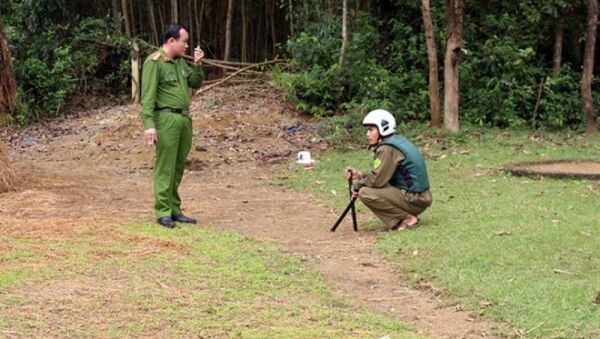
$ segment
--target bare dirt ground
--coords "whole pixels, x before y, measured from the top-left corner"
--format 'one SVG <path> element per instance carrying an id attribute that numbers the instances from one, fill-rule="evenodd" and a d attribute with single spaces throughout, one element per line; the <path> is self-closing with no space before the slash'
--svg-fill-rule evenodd
<path id="1" fill-rule="evenodd" d="M 461 310 L 460 306 L 448 306 L 442 295 L 431 288 L 416 290 L 408 288 L 391 263 L 382 260 L 374 250 L 379 232 L 353 232 L 348 224 L 343 224 L 335 234 L 328 231 L 338 212 L 318 202 L 312 195 L 293 192 L 267 183 L 275 173 L 271 163 L 292 163 L 298 150 L 308 149 L 315 152 L 328 146 L 317 135 L 314 123 L 295 114 L 284 101 L 282 95 L 266 88 L 248 87 L 230 87 L 212 91 L 194 101 L 191 112 L 194 122 L 194 145 L 189 157 L 189 165 L 181 190 L 185 212 L 200 219 L 200 228 L 209 225 L 239 232 L 252 238 L 276 242 L 286 246 L 290 254 L 302 256 L 308 265 L 320 271 L 338 293 L 374 311 L 388 314 L 413 325 L 421 334 L 447 338 L 493 337 L 495 325 L 478 320 L 477 316 Z M 153 220 L 151 174 L 154 151 L 142 143 L 142 128 L 138 118 L 138 108 L 131 106 L 121 106 L 97 111 L 19 131 L 3 131 L 2 137 L 9 147 L 19 179 L 18 190 L 0 195 L 0 228 L 3 234 L 48 237 L 71 232 L 81 232 L 80 225 L 119 225 L 131 220 Z M 94 232 L 95 227 L 87 227 L 84 232 Z M 42 286 L 28 288 L 43 291 Z"/>
<path id="2" fill-rule="evenodd" d="M 542 160 L 535 162 L 528 162 L 506 166 L 507 170 L 514 174 L 519 175 L 547 176 L 551 177 L 566 178 L 600 179 L 600 161 L 579 159 L 563 160 Z"/>

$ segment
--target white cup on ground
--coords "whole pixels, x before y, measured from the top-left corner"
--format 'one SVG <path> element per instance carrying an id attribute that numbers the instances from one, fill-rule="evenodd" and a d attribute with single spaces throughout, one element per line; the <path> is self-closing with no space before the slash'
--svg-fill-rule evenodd
<path id="1" fill-rule="evenodd" d="M 299 151 L 297 155 L 297 161 L 295 161 L 299 164 L 306 165 L 310 165 L 314 163 L 316 161 L 313 159 L 311 159 L 311 155 L 309 151 Z"/>

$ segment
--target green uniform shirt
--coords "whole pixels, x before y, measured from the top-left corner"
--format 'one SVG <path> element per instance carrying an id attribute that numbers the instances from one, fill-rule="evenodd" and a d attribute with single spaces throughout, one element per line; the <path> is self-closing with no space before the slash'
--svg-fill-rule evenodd
<path id="1" fill-rule="evenodd" d="M 162 48 L 148 57 L 143 64 L 141 95 L 141 102 L 142 110 L 141 115 L 144 128 L 155 128 L 154 112 L 159 109 L 179 109 L 186 110 L 190 108 L 191 98 L 188 88 L 199 88 L 202 84 L 204 76 L 201 66 L 197 66 L 189 67 L 183 58 L 169 59 Z"/>

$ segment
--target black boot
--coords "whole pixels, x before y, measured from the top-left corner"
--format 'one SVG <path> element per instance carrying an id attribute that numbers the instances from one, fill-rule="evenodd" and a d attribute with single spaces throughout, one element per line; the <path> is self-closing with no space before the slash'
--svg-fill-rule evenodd
<path id="1" fill-rule="evenodd" d="M 196 219 L 189 217 L 186 216 L 182 214 L 177 214 L 179 215 L 173 215 L 172 218 L 173 220 L 178 222 L 185 223 L 196 224 Z"/>
<path id="2" fill-rule="evenodd" d="M 176 226 L 175 223 L 171 217 L 165 216 L 167 217 L 161 217 L 157 219 L 157 222 L 162 226 L 168 228 L 173 228 Z"/>

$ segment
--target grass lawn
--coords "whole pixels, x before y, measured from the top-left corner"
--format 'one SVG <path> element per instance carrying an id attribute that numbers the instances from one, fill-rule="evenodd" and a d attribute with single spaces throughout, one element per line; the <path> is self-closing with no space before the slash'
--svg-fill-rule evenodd
<path id="1" fill-rule="evenodd" d="M 485 318 L 507 323 L 506 333 L 537 337 L 554 337 L 583 338 L 600 337 L 600 306 L 594 302 L 600 292 L 600 181 L 515 177 L 502 171 L 501 167 L 510 162 L 565 158 L 600 158 L 600 135 L 590 137 L 566 133 L 559 134 L 470 129 L 454 136 L 437 135 L 428 130 L 414 131 L 406 134 L 426 155 L 435 204 L 422 215 L 421 228 L 407 232 L 381 232 L 379 246 L 383 256 L 396 262 L 404 279 L 415 285 L 431 285 L 445 292 L 449 303 L 478 313 Z M 300 190 L 309 190 L 322 200 L 329 201 L 339 209 L 347 203 L 347 184 L 343 176 L 343 169 L 350 165 L 368 170 L 372 154 L 365 150 L 333 150 L 317 156 L 318 164 L 314 169 L 292 168 L 285 184 Z M 370 220 L 360 227 L 364 230 L 381 230 L 384 226 L 379 220 Z M 359 213 L 369 213 L 364 205 L 360 204 Z"/>
<path id="2" fill-rule="evenodd" d="M 305 338 L 377 338 L 387 335 L 393 338 L 412 338 L 417 336 L 406 325 L 380 315 L 365 312 L 347 301 L 334 296 L 320 275 L 305 268 L 300 258 L 286 255 L 275 245 L 250 240 L 238 235 L 211 228 L 183 227 L 173 230 L 162 229 L 151 223 L 136 223 L 111 227 L 94 225 L 42 236 L 0 236 L 0 336 L 37 337 L 184 337 Z"/>

